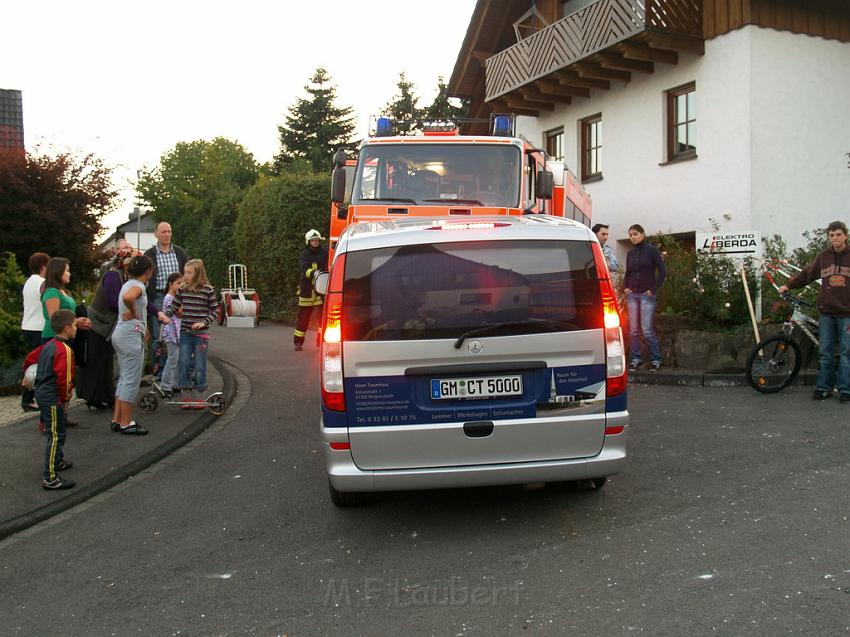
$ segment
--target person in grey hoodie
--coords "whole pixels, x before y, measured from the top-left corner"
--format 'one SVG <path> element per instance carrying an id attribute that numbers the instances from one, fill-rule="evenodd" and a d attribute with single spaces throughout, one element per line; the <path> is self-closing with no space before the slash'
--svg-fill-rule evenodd
<path id="1" fill-rule="evenodd" d="M 821 287 L 818 295 L 819 325 L 819 370 L 813 400 L 824 400 L 830 398 L 836 381 L 834 353 L 836 340 L 839 344 L 840 360 L 838 369 L 837 384 L 841 403 L 850 403 L 850 250 L 847 225 L 840 221 L 833 221 L 827 228 L 827 235 L 830 245 L 797 275 L 779 288 L 780 295 L 791 289 L 802 288 L 817 279 L 821 279 Z"/>
<path id="2" fill-rule="evenodd" d="M 656 294 L 666 278 L 666 270 L 660 252 L 655 246 L 646 242 L 645 231 L 641 225 L 633 223 L 628 232 L 629 238 L 634 247 L 627 254 L 626 267 L 623 283 L 628 311 L 630 330 L 630 370 L 636 370 L 641 364 L 640 334 L 642 333 L 650 354 L 650 371 L 657 371 L 662 363 L 662 356 L 659 342 L 653 324 L 656 305 Z"/>

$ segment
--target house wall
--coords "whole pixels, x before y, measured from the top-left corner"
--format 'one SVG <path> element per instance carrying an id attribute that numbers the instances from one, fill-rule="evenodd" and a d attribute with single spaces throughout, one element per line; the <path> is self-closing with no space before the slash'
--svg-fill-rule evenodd
<path id="1" fill-rule="evenodd" d="M 679 64 L 674 66 L 657 63 L 653 74 L 634 73 L 629 83 L 612 81 L 611 90 L 592 90 L 590 99 L 574 98 L 572 103 L 535 118 L 519 117 L 517 130 L 535 143 L 543 143 L 543 131 L 564 126 L 565 163 L 576 173 L 580 172 L 579 149 L 581 119 L 601 112 L 603 121 L 602 180 L 584 186 L 593 199 L 593 220 L 610 224 L 611 237 L 617 241 L 619 257 L 627 250 L 627 228 L 633 223 L 641 223 L 648 233 L 711 232 L 714 219 L 724 232 L 751 230 L 750 155 L 750 31 L 746 28 L 706 42 L 705 56 L 679 54 Z M 664 165 L 666 153 L 665 127 L 666 109 L 665 91 L 696 81 L 698 159 Z"/>
<path id="2" fill-rule="evenodd" d="M 810 229 L 824 227 L 832 220 L 850 222 L 850 138 L 847 116 L 850 100 L 850 44 L 821 38 L 751 27 L 752 57 L 752 207 L 755 223 L 764 230 L 792 237 Z M 796 246 L 801 240 L 788 242 Z"/>
<path id="3" fill-rule="evenodd" d="M 681 55 L 678 66 L 656 64 L 652 75 L 633 74 L 631 83 L 613 82 L 611 91 L 592 91 L 590 100 L 578 99 L 538 118 L 518 117 L 518 131 L 533 142 L 543 144 L 544 131 L 563 125 L 565 162 L 576 174 L 580 174 L 580 120 L 601 111 L 603 120 L 603 181 L 584 184 L 593 201 L 593 220 L 611 224 L 610 233 L 617 243 L 619 257 L 628 249 L 627 230 L 632 223 L 641 223 L 649 233 L 711 232 L 716 224 L 722 232 L 758 231 L 763 236 L 780 233 L 792 248 L 807 243 L 801 233 L 837 219 L 850 223 L 850 135 L 846 113 L 850 98 L 850 44 L 809 36 L 749 26 L 706 41 L 705 56 Z M 665 165 L 665 90 L 696 81 L 698 159 Z"/>

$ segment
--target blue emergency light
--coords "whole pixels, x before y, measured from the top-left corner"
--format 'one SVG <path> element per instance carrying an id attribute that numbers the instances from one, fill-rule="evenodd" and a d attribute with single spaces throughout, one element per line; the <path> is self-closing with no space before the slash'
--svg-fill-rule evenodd
<path id="1" fill-rule="evenodd" d="M 387 117 L 379 117 L 376 121 L 376 125 L 375 134 L 377 137 L 390 136 L 393 134 L 393 122 L 391 118 Z"/>
<path id="2" fill-rule="evenodd" d="M 514 130 L 514 120 L 513 116 L 505 114 L 492 116 L 492 134 L 495 136 L 512 137 Z"/>

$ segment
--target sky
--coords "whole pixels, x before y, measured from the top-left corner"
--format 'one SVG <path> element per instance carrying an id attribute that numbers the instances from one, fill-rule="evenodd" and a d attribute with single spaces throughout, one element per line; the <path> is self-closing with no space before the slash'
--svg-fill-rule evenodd
<path id="1" fill-rule="evenodd" d="M 127 219 L 134 206 L 133 184 L 138 170 L 152 169 L 176 143 L 222 136 L 242 143 L 260 163 L 270 160 L 279 151 L 278 127 L 318 66 L 326 68 L 337 88 L 337 105 L 353 107 L 357 120 L 356 136 L 366 135 L 370 115 L 377 114 L 395 93 L 399 72 L 404 71 L 420 97 L 420 106 L 429 104 L 435 95 L 438 76 L 450 79 L 476 0 L 432 0 L 425 2 L 363 0 L 318 2 L 159 0 L 136 3 L 96 0 L 69 2 L 30 0 L 5 4 L 0 12 L 4 24 L 0 41 L 0 88 L 22 90 L 26 150 L 50 154 L 67 150 L 98 155 L 114 168 L 114 179 L 123 196 L 116 210 L 101 220 L 108 234 Z"/>

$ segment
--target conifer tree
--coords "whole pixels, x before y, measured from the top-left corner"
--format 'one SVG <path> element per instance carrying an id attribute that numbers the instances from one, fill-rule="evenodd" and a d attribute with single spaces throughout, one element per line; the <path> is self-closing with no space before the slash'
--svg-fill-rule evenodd
<path id="1" fill-rule="evenodd" d="M 336 105 L 336 87 L 331 84 L 331 79 L 326 70 L 319 67 L 310 79 L 310 84 L 304 87 L 309 97 L 305 98 L 299 97 L 290 108 L 284 124 L 278 127 L 280 138 L 280 150 L 274 161 L 274 170 L 278 174 L 284 170 L 306 165 L 315 172 L 323 172 L 330 169 L 333 155 L 338 148 L 348 144 L 355 126 L 351 107 L 340 107 Z"/>
<path id="2" fill-rule="evenodd" d="M 395 131 L 399 134 L 404 135 L 416 131 L 419 127 L 417 123 L 410 121 L 421 119 L 424 115 L 424 110 L 417 107 L 418 97 L 415 93 L 415 85 L 407 80 L 404 72 L 400 72 L 397 86 L 398 92 L 384 108 L 384 113 L 393 119 Z"/>
<path id="3" fill-rule="evenodd" d="M 443 76 L 438 76 L 438 91 L 431 105 L 425 109 L 425 118 L 435 120 L 451 120 L 463 116 L 466 109 L 465 105 L 455 106 L 449 101 L 448 88 L 444 80 Z"/>

